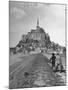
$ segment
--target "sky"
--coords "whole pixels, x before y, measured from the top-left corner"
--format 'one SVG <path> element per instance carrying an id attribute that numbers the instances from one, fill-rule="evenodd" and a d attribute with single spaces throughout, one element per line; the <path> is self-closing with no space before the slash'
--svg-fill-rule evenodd
<path id="1" fill-rule="evenodd" d="M 27 2 L 19 1 L 18 1 L 9 1 L 9 43 L 10 47 L 15 47 L 21 39 L 21 37 L 23 34 L 27 34 L 30 30 L 31 32 L 31 29 L 35 29 L 37 24 L 37 19 L 39 19 L 39 26 L 43 28 L 45 31 L 45 32 L 49 34 L 51 41 L 55 41 L 54 42 L 59 44 L 63 46 L 65 46 L 65 5 L 55 4 L 38 3 Z"/>

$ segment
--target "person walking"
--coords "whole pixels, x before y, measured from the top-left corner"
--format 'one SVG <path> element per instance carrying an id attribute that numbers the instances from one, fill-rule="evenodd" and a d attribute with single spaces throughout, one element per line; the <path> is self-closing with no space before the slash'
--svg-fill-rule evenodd
<path id="1" fill-rule="evenodd" d="M 52 64 L 52 69 L 55 69 L 55 65 L 56 57 L 54 53 L 52 53 L 52 55 L 50 59 L 50 61 Z"/>
<path id="2" fill-rule="evenodd" d="M 57 69 L 61 72 L 62 72 L 64 68 L 63 69 L 62 61 L 61 57 L 59 53 L 57 53 L 57 61 L 56 59 L 57 65 Z"/>

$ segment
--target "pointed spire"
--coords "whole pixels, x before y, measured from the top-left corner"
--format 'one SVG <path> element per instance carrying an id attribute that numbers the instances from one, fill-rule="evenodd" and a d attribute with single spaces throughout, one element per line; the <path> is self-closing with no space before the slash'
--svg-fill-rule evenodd
<path id="1" fill-rule="evenodd" d="M 36 26 L 38 30 L 39 26 L 39 19 L 37 19 L 37 26 Z"/>
<path id="2" fill-rule="evenodd" d="M 39 19 L 37 19 L 37 26 L 39 26 Z"/>

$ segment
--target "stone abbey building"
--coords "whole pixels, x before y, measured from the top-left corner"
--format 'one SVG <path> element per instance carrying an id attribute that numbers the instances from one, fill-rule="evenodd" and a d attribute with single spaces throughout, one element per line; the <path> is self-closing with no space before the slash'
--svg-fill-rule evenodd
<path id="1" fill-rule="evenodd" d="M 32 51 L 34 49 L 41 48 L 39 49 L 44 48 L 47 50 L 49 50 L 50 53 L 50 49 L 52 51 L 60 51 L 58 52 L 63 51 L 63 47 L 62 47 L 58 44 L 55 43 L 50 40 L 50 35 L 49 37 L 48 32 L 47 34 L 43 28 L 39 26 L 39 21 L 37 18 L 37 24 L 36 29 L 31 29 L 31 31 L 26 34 L 22 35 L 22 38 L 16 46 L 15 48 L 11 48 L 10 52 L 16 52 L 14 53 L 19 52 L 21 52 L 30 51 L 30 50 L 32 46 Z"/>
<path id="2" fill-rule="evenodd" d="M 22 40 L 25 41 L 28 37 L 29 40 L 33 39 L 31 40 L 37 40 L 38 41 L 40 46 L 46 46 L 44 45 L 48 42 L 50 42 L 50 38 L 48 34 L 48 33 L 45 32 L 44 29 L 39 26 L 39 20 L 37 18 L 37 24 L 36 29 L 32 29 L 31 31 L 26 34 L 28 35 L 22 35 Z"/>

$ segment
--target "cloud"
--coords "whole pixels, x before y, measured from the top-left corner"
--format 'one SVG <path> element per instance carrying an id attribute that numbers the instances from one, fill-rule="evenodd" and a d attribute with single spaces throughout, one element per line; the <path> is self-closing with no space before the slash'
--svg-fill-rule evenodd
<path id="1" fill-rule="evenodd" d="M 13 18 L 19 19 L 26 15 L 25 11 L 19 8 L 15 7 L 11 9 L 11 14 L 15 17 Z"/>

